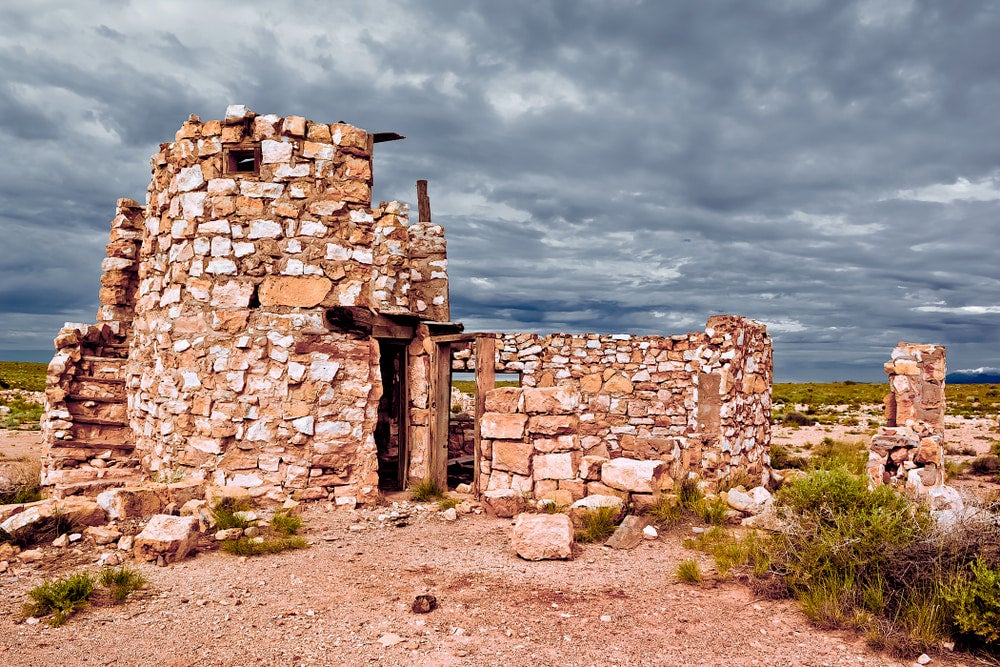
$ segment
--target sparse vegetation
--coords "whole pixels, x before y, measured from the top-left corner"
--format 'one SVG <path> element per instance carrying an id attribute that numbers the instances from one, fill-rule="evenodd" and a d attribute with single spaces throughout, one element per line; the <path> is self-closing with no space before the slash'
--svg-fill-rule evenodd
<path id="1" fill-rule="evenodd" d="M 223 542 L 221 548 L 224 552 L 241 556 L 253 556 L 280 552 L 288 550 L 306 548 L 309 544 L 304 538 L 297 536 L 270 538 L 258 536 L 254 537 L 243 537 L 233 540 L 227 540 Z"/>
<path id="2" fill-rule="evenodd" d="M 0 505 L 28 503 L 37 501 L 42 499 L 40 483 L 39 466 L 36 464 L 19 470 L 13 477 L 9 484 L 0 489 Z"/>
<path id="3" fill-rule="evenodd" d="M 64 578 L 46 581 L 27 592 L 32 601 L 24 605 L 23 611 L 26 616 L 38 617 L 53 614 L 49 622 L 53 627 L 62 625 L 77 610 L 86 605 L 94 589 L 94 579 L 89 573 L 76 573 Z"/>
<path id="4" fill-rule="evenodd" d="M 0 361 L 0 389 L 18 389 L 30 391 L 44 391 L 47 368 L 47 364 L 43 363 L 25 362 Z"/>
<path id="5" fill-rule="evenodd" d="M 681 506 L 674 496 L 666 494 L 661 494 L 653 505 L 648 508 L 647 513 L 650 519 L 656 527 L 661 529 L 668 528 L 679 522 L 683 514 Z"/>
<path id="6" fill-rule="evenodd" d="M 680 506 L 685 509 L 694 510 L 697 504 L 703 499 L 704 495 L 699 486 L 697 479 L 686 477 L 679 482 L 677 489 L 677 496 Z"/>
<path id="7" fill-rule="evenodd" d="M 710 498 L 703 498 L 696 502 L 693 508 L 694 512 L 706 523 L 714 526 L 725 524 L 729 517 L 730 511 L 728 504 L 719 497 L 714 497 Z"/>
<path id="8" fill-rule="evenodd" d="M 227 497 L 216 502 L 212 510 L 216 523 L 216 528 L 220 530 L 236 528 L 244 529 L 249 527 L 252 523 L 247 514 L 251 508 L 251 504 L 248 498 Z"/>
<path id="9" fill-rule="evenodd" d="M 270 526 L 275 533 L 285 537 L 295 535 L 303 523 L 302 517 L 295 516 L 290 510 L 279 510 L 272 518 L 270 522 Z"/>
<path id="10" fill-rule="evenodd" d="M 42 404 L 27 399 L 18 393 L 8 396 L 0 397 L 0 406 L 7 407 L 6 414 L 0 415 L 0 427 L 7 429 L 18 429 L 26 427 L 30 430 L 40 430 L 40 421 L 44 408 Z"/>
<path id="11" fill-rule="evenodd" d="M 436 502 L 441 510 L 445 510 L 453 508 L 457 506 L 461 502 L 457 499 L 447 495 Z"/>
<path id="12" fill-rule="evenodd" d="M 616 529 L 619 510 L 615 507 L 603 506 L 592 510 L 586 510 L 581 515 L 582 528 L 575 533 L 575 541 L 586 543 L 600 542 L 608 538 Z"/>
<path id="13" fill-rule="evenodd" d="M 441 500 L 446 497 L 446 492 L 436 480 L 430 479 L 426 479 L 410 487 L 411 499 L 417 502 L 428 502 Z"/>
<path id="14" fill-rule="evenodd" d="M 702 580 L 702 574 L 698 562 L 693 559 L 689 559 L 678 564 L 676 570 L 676 575 L 679 581 L 686 583 L 700 583 Z"/>
<path id="15" fill-rule="evenodd" d="M 101 585 L 107 588 L 110 598 L 115 602 L 122 602 L 132 593 L 142 588 L 146 583 L 146 579 L 139 571 L 125 566 L 114 568 L 107 568 L 101 571 L 99 578 Z"/>

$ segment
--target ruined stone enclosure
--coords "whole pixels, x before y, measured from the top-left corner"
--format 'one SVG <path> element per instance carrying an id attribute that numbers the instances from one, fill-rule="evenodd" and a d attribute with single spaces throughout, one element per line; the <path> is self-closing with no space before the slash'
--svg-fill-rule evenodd
<path id="1" fill-rule="evenodd" d="M 712 317 L 705 331 L 677 336 L 472 334 L 450 319 L 445 239 L 442 227 L 433 224 L 423 182 L 418 183 L 419 220 L 410 223 L 405 203 L 371 203 L 373 146 L 399 135 L 370 133 L 343 123 L 323 124 L 297 117 L 259 116 L 241 106 L 230 106 L 223 121 L 202 121 L 193 115 L 154 157 L 146 205 L 119 199 L 104 263 L 97 324 L 68 324 L 58 333 L 46 391 L 44 483 L 57 496 L 140 482 L 193 480 L 248 489 L 254 497 L 330 499 L 345 507 L 374 500 L 380 492 L 430 478 L 443 484 L 463 470 L 475 492 L 510 488 L 532 494 L 654 493 L 686 473 L 714 482 L 742 469 L 767 482 L 772 346 L 763 325 L 734 316 Z M 453 370 L 473 372 L 477 389 L 471 416 L 459 426 L 450 413 Z M 520 386 L 496 389 L 495 373 L 512 374 Z"/>

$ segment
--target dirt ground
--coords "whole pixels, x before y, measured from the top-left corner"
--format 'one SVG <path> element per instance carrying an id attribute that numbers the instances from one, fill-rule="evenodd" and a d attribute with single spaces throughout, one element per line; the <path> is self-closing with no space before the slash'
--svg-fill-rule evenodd
<path id="1" fill-rule="evenodd" d="M 397 505 L 352 511 L 336 510 L 323 502 L 303 508 L 308 549 L 247 559 L 220 553 L 205 542 L 197 555 L 168 567 L 138 566 L 150 583 L 136 598 L 118 606 L 97 605 L 81 610 L 60 629 L 24 619 L 20 611 L 28 590 L 48 577 L 85 568 L 97 571 L 97 558 L 113 547 L 45 548 L 43 561 L 25 565 L 14 560 L 0 575 L 0 666 L 153 665 L 164 667 L 215 665 L 504 665 L 508 667 L 543 665 L 726 665 L 911 665 L 917 656 L 901 661 L 869 649 L 859 635 L 815 629 L 790 600 L 755 599 L 746 587 L 732 581 L 716 583 L 710 558 L 681 546 L 692 526 L 681 526 L 628 552 L 595 545 L 578 545 L 572 561 L 521 561 L 510 548 L 511 521 L 482 514 L 462 515 L 453 523 L 442 519 L 434 505 L 413 505 L 400 493 Z M 0 431 L 0 457 L 30 462 L 39 455 L 38 433 Z M 679 583 L 673 574 L 679 561 L 697 558 L 707 579 L 701 586 Z M 802 429 L 792 433 L 775 432 L 776 441 L 843 436 L 835 431 Z M 434 594 L 440 606 L 426 615 L 412 612 L 410 603 L 419 594 Z M 973 665 L 972 657 L 936 654 L 931 665 Z M 386 516 L 394 512 L 410 515 L 401 528 Z"/>

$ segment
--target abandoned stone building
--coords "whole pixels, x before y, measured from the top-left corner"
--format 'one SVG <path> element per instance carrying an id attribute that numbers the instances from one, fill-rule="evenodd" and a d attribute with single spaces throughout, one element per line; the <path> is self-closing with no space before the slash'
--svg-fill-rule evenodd
<path id="1" fill-rule="evenodd" d="M 343 506 L 371 502 L 382 489 L 403 488 L 415 481 L 463 478 L 478 492 L 510 488 L 528 494 L 654 493 L 685 473 L 715 482 L 741 469 L 767 481 L 772 348 L 764 326 L 736 316 L 713 316 L 703 332 L 666 336 L 469 333 L 451 319 L 444 230 L 431 222 L 425 184 L 418 182 L 419 219 L 411 223 L 405 203 L 371 203 L 373 145 L 402 137 L 291 116 L 257 115 L 243 106 L 229 106 L 223 121 L 191 117 L 153 157 L 146 205 L 119 199 L 104 260 L 97 324 L 68 324 L 59 332 L 47 380 L 43 482 L 55 494 L 87 493 L 139 481 L 195 480 L 247 488 L 254 497 L 330 499 Z M 463 419 L 452 411 L 452 371 L 474 373 L 476 393 Z M 496 373 L 508 374 L 517 386 L 496 387 Z"/>

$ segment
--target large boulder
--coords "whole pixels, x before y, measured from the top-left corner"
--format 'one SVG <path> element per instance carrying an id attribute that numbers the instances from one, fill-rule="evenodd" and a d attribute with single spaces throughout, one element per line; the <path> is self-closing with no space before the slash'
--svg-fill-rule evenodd
<path id="1" fill-rule="evenodd" d="M 152 516 L 162 511 L 167 504 L 165 488 L 161 490 L 148 487 L 122 487 L 108 490 L 101 493 L 97 496 L 97 502 L 107 513 L 111 519 L 139 519 Z"/>
<path id="2" fill-rule="evenodd" d="M 134 544 L 134 554 L 138 560 L 159 562 L 160 557 L 165 564 L 183 559 L 195 545 L 198 536 L 199 520 L 193 516 L 182 517 L 169 515 L 158 514 L 153 516 L 144 529 L 136 536 Z"/>
<path id="3" fill-rule="evenodd" d="M 567 559 L 571 557 L 574 531 L 570 518 L 563 514 L 538 514 L 524 513 L 517 516 L 513 530 L 512 545 L 516 553 L 525 560 Z"/>
<path id="4" fill-rule="evenodd" d="M 23 539 L 36 531 L 47 530 L 57 522 L 61 522 L 63 528 L 102 525 L 106 520 L 106 515 L 95 501 L 85 498 L 70 497 L 62 500 L 49 499 L 21 506 L 22 510 L 10 516 L 0 524 L 0 529 L 16 539 Z"/>

